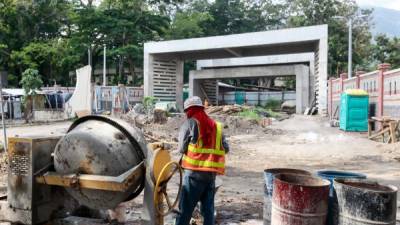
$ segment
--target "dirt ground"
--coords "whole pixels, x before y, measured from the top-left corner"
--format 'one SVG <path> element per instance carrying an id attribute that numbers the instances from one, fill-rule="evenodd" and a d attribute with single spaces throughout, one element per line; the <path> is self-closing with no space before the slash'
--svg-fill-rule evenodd
<path id="1" fill-rule="evenodd" d="M 364 173 L 370 178 L 386 184 L 392 184 L 400 188 L 400 144 L 385 144 L 368 140 L 365 133 L 345 133 L 336 128 L 331 128 L 326 118 L 319 117 L 301 116 L 297 115 L 281 122 L 275 121 L 267 128 L 250 129 L 254 124 L 249 124 L 250 128 L 240 129 L 230 128 L 228 139 L 232 148 L 227 158 L 227 164 L 226 175 L 221 177 L 223 184 L 216 197 L 217 215 L 218 224 L 262 224 L 263 189 L 263 170 L 272 167 L 285 167 L 305 169 L 314 172 L 324 169 L 345 170 Z M 71 122 L 64 122 L 49 125 L 14 128 L 8 129 L 10 136 L 26 134 L 42 135 L 49 134 L 63 134 Z M 166 126 L 152 127 L 152 135 L 157 137 L 157 130 L 169 131 L 173 135 L 168 138 L 172 141 L 177 140 L 173 137 L 183 119 L 172 121 Z M 179 155 L 173 150 L 175 158 Z M 4 185 L 5 178 L 4 174 L 2 180 Z"/>
<path id="2" fill-rule="evenodd" d="M 222 223 L 262 224 L 263 170 L 267 168 L 280 167 L 285 167 L 305 169 L 314 172 L 324 169 L 343 170 L 365 173 L 369 178 L 374 179 L 386 184 L 400 186 L 400 165 L 398 161 L 400 154 L 400 144 L 384 144 L 368 140 L 365 133 L 345 133 L 336 128 L 331 128 L 326 118 L 316 117 L 294 116 L 290 119 L 275 123 L 261 134 L 251 134 L 235 135 L 230 137 L 231 151 L 227 159 L 227 174 L 223 179 L 223 186 L 217 198 L 217 204 L 222 216 Z"/>

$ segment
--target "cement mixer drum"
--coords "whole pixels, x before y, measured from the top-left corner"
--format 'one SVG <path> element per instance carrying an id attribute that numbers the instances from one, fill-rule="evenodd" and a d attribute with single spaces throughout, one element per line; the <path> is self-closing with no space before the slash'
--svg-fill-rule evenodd
<path id="1" fill-rule="evenodd" d="M 118 176 L 141 163 L 145 159 L 146 142 L 141 132 L 124 121 L 112 118 L 97 116 L 88 116 L 79 119 L 72 124 L 67 133 L 57 144 L 54 154 L 54 166 L 56 171 L 60 174 L 85 174 L 109 176 Z M 143 188 L 143 182 L 146 174 L 142 174 L 128 191 L 123 192 L 73 188 L 66 188 L 70 195 L 76 199 L 81 204 L 94 209 L 110 209 L 115 207 L 120 203 L 136 196 L 131 196 L 139 193 Z"/>

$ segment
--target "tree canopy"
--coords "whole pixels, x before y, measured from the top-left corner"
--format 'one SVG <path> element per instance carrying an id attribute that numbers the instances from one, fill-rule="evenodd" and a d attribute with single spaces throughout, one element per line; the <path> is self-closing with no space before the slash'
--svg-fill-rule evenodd
<path id="1" fill-rule="evenodd" d="M 99 5 L 93 1 L 68 0 L 0 0 L 0 70 L 8 71 L 8 81 L 11 86 L 19 86 L 25 69 L 35 69 L 41 74 L 44 85 L 58 83 L 71 86 L 69 73 L 88 63 L 88 53 L 92 56 L 92 67 L 97 68 L 102 66 L 103 45 L 107 46 L 108 67 L 114 67 L 120 76 L 116 78 L 115 83 L 127 82 L 123 72 L 126 68 L 130 74 L 135 75 L 135 68 L 142 67 L 143 47 L 144 42 L 151 41 L 177 39 L 260 31 L 275 29 L 322 24 L 329 24 L 329 64 L 328 71 L 331 76 L 336 76 L 347 68 L 348 27 L 346 22 L 350 17 L 353 21 L 353 61 L 355 70 L 374 70 L 377 64 L 383 62 L 391 63 L 393 67 L 400 67 L 400 39 L 379 35 L 373 38 L 369 30 L 372 26 L 372 11 L 359 8 L 354 0 L 347 1 L 343 0 L 217 0 L 212 1 L 198 0 L 102 0 Z M 141 81 L 134 80 L 135 85 Z"/>

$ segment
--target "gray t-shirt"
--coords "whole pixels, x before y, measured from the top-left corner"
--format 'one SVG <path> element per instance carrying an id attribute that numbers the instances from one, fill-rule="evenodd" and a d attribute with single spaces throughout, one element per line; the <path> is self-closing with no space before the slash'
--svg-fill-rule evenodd
<path id="1" fill-rule="evenodd" d="M 196 121 L 193 119 L 189 119 L 185 121 L 185 122 L 180 128 L 178 140 L 178 149 L 180 153 L 185 154 L 187 150 L 190 143 L 195 144 L 197 143 L 199 136 L 198 126 Z M 194 177 L 197 179 L 202 180 L 206 180 L 210 179 L 215 178 L 215 173 L 213 172 L 203 172 L 199 171 L 185 170 L 185 173 L 192 177 Z M 222 133 L 222 144 L 225 151 L 227 154 L 229 151 L 229 145 L 224 135 Z"/>

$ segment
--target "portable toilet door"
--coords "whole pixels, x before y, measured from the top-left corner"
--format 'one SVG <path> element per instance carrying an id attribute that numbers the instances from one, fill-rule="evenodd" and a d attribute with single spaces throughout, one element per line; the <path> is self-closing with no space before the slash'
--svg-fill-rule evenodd
<path id="1" fill-rule="evenodd" d="M 243 105 L 245 102 L 246 92 L 242 91 L 235 91 L 235 103 L 241 105 Z"/>
<path id="2" fill-rule="evenodd" d="M 346 91 L 342 93 L 341 97 L 340 110 L 340 129 L 345 131 L 349 131 L 364 132 L 368 131 L 368 120 L 369 98 L 368 93 L 363 90 L 357 89 L 346 90 Z"/>

